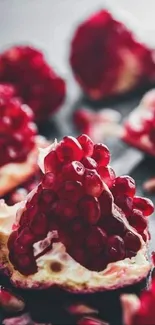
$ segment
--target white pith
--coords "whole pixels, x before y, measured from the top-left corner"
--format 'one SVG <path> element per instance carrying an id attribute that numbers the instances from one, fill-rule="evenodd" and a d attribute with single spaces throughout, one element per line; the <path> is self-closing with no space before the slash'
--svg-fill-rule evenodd
<path id="1" fill-rule="evenodd" d="M 28 155 L 26 161 L 25 161 L 21 163 L 10 163 L 5 165 L 0 168 L 0 196 L 3 196 L 13 189 L 18 186 L 24 182 L 36 172 L 38 168 L 37 164 L 38 154 L 38 146 L 43 146 L 48 145 L 48 143 L 46 139 L 40 136 L 36 136 L 35 145 L 33 149 Z"/>

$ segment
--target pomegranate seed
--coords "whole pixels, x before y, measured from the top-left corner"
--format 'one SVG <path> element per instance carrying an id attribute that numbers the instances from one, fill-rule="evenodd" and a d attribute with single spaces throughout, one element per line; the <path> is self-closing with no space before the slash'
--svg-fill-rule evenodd
<path id="1" fill-rule="evenodd" d="M 72 242 L 71 237 L 69 233 L 63 229 L 59 229 L 58 232 L 60 241 L 62 242 L 67 249 L 70 249 L 72 246 Z"/>
<path id="2" fill-rule="evenodd" d="M 99 174 L 101 178 L 106 184 L 109 188 L 113 185 L 114 180 L 116 176 L 114 170 L 109 166 L 103 167 L 105 166 L 99 166 L 97 169 L 97 171 Z"/>
<path id="3" fill-rule="evenodd" d="M 124 213 L 125 213 L 126 217 L 130 215 L 131 215 L 133 207 L 133 199 L 130 197 L 126 195 L 123 194 L 115 197 L 114 198 L 115 204 L 120 208 L 121 208 Z"/>
<path id="4" fill-rule="evenodd" d="M 82 265 L 85 265 L 86 261 L 86 256 L 87 256 L 83 248 L 79 248 L 76 247 L 72 248 L 70 251 L 69 249 L 69 254 L 79 263 Z"/>
<path id="5" fill-rule="evenodd" d="M 99 200 L 101 211 L 101 213 L 102 217 L 107 216 L 107 217 L 111 215 L 112 214 L 112 210 L 113 200 L 114 202 L 113 197 L 110 191 L 103 190 L 102 194 L 100 195 Z"/>
<path id="6" fill-rule="evenodd" d="M 101 228 L 97 227 L 91 227 L 89 230 L 86 240 L 86 244 L 88 248 L 92 254 L 97 254 L 101 252 L 104 249 L 107 242 L 107 236 L 105 232 Z"/>
<path id="7" fill-rule="evenodd" d="M 18 231 L 13 231 L 10 236 L 8 240 L 7 244 L 9 251 L 13 249 L 12 248 L 14 244 L 14 243 L 16 240 L 18 236 Z"/>
<path id="8" fill-rule="evenodd" d="M 30 225 L 31 229 L 31 230 L 35 236 L 41 236 L 41 238 L 43 238 L 47 235 L 48 229 L 48 221 L 46 215 L 42 213 L 41 213 L 37 215 L 36 218 L 33 219 Z"/>
<path id="9" fill-rule="evenodd" d="M 63 183 L 61 188 L 58 191 L 58 195 L 60 199 L 67 200 L 69 198 L 71 201 L 76 202 L 82 197 L 83 193 L 83 187 L 81 183 L 80 182 L 72 181 L 67 181 Z"/>
<path id="10" fill-rule="evenodd" d="M 82 147 L 85 156 L 92 156 L 94 148 L 94 144 L 93 142 L 88 135 L 84 134 L 83 134 L 81 135 L 77 138 L 77 139 Z"/>
<path id="11" fill-rule="evenodd" d="M 78 161 L 72 161 L 72 162 L 66 165 L 62 168 L 62 176 L 64 180 L 71 180 L 78 181 L 82 181 L 85 171 L 85 169 L 82 163 Z"/>
<path id="12" fill-rule="evenodd" d="M 97 164 L 95 160 L 92 158 L 85 156 L 87 157 L 83 157 L 82 161 L 81 161 L 85 168 L 92 169 L 96 169 L 97 168 Z"/>
<path id="13" fill-rule="evenodd" d="M 99 143 L 94 145 L 94 149 L 92 157 L 98 164 L 100 166 L 107 166 L 109 164 L 110 160 L 110 154 L 109 150 L 107 146 L 101 143 L 101 144 Z"/>
<path id="14" fill-rule="evenodd" d="M 25 210 L 21 217 L 20 222 L 19 222 L 21 226 L 24 226 L 29 225 L 29 224 L 37 214 L 38 212 L 38 207 L 37 205 L 33 206 L 32 204 L 32 206 L 30 205 L 26 211 Z"/>
<path id="15" fill-rule="evenodd" d="M 101 211 L 100 210 L 100 206 L 98 201 L 97 198 L 91 197 L 93 196 L 86 195 L 79 201 L 78 206 L 80 216 L 84 218 L 83 220 L 84 220 L 90 224 L 96 224 L 99 220 Z"/>
<path id="16" fill-rule="evenodd" d="M 141 243 L 139 237 L 135 235 L 135 234 L 130 231 L 128 231 L 125 236 L 124 239 L 125 247 L 126 249 L 131 251 L 136 252 L 141 248 Z"/>
<path id="17" fill-rule="evenodd" d="M 26 246 L 31 246 L 34 242 L 35 240 L 34 236 L 31 232 L 31 230 L 27 227 L 26 227 L 22 230 L 21 231 L 17 239 L 17 240 L 19 244 L 20 245 L 24 246 L 28 247 Z"/>
<path id="18" fill-rule="evenodd" d="M 114 235 L 114 234 L 123 236 L 126 230 L 126 228 L 123 222 L 122 218 L 115 215 L 110 215 L 102 219 L 101 223 L 104 228 L 109 235 Z"/>
<path id="19" fill-rule="evenodd" d="M 135 257 L 137 252 L 132 252 L 134 251 L 127 250 L 126 253 L 126 258 L 130 258 Z"/>
<path id="20" fill-rule="evenodd" d="M 115 196 L 123 194 L 129 196 L 129 197 L 133 197 L 135 195 L 136 187 L 135 182 L 133 178 L 129 176 L 121 176 L 116 178 L 115 177 L 114 185 L 113 183 L 112 191 Z"/>
<path id="21" fill-rule="evenodd" d="M 134 209 L 133 208 L 132 215 L 128 217 L 128 220 L 131 226 L 137 230 L 137 232 L 141 234 L 147 227 L 147 221 L 143 215 L 141 211 Z"/>
<path id="22" fill-rule="evenodd" d="M 53 202 L 57 201 L 58 197 L 56 193 L 52 190 L 50 190 L 44 189 L 41 194 L 41 198 L 39 202 L 39 208 L 41 208 L 41 205 L 43 209 L 47 208 L 45 206 L 45 204 L 49 204 L 55 203 Z M 48 209 L 48 205 L 47 206 Z"/>
<path id="23" fill-rule="evenodd" d="M 45 157 L 44 162 L 45 171 L 46 173 L 51 172 L 55 174 L 57 174 L 57 173 L 59 170 L 59 166 L 60 164 L 58 159 L 57 156 L 56 152 L 53 150 Z"/>
<path id="24" fill-rule="evenodd" d="M 52 211 L 53 211 L 55 215 L 59 216 L 59 217 L 63 223 L 64 222 L 69 221 L 73 219 L 77 216 L 77 209 L 74 203 L 68 200 L 58 200 L 52 207 Z"/>
<path id="25" fill-rule="evenodd" d="M 101 194 L 104 188 L 104 184 L 101 179 L 96 170 L 86 169 L 85 172 L 83 183 L 86 194 L 91 195 L 97 197 L 99 197 Z"/>
<path id="26" fill-rule="evenodd" d="M 109 237 L 107 245 L 107 253 L 108 259 L 110 262 L 114 262 L 115 261 L 124 259 L 125 255 L 125 248 L 123 239 L 119 236 L 115 235 L 110 237 Z"/>
<path id="27" fill-rule="evenodd" d="M 80 144 L 76 138 L 70 136 L 66 137 L 68 136 L 64 137 L 62 141 L 60 142 L 56 148 L 56 150 L 57 156 L 60 162 L 70 162 L 75 160 L 79 161 L 82 159 L 83 155 L 83 150 Z"/>
<path id="28" fill-rule="evenodd" d="M 32 255 L 32 253 L 30 253 L 26 254 L 20 255 L 17 261 L 18 271 L 27 276 L 33 274 L 37 272 L 37 267 L 34 259 Z"/>
<path id="29" fill-rule="evenodd" d="M 56 178 L 54 174 L 50 172 L 46 173 L 43 177 L 42 182 L 42 188 L 47 189 L 52 189 L 54 185 L 55 179 Z"/>
<path id="30" fill-rule="evenodd" d="M 151 200 L 147 198 L 143 198 L 138 196 L 135 196 L 133 200 L 133 205 L 134 209 L 138 209 L 138 210 L 142 211 L 142 212 L 144 216 L 148 216 L 152 214 L 154 211 L 154 206 Z"/>

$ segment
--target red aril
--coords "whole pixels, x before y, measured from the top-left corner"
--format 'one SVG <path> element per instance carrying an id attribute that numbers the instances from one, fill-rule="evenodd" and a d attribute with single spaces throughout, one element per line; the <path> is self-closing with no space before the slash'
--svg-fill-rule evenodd
<path id="1" fill-rule="evenodd" d="M 82 163 L 78 161 L 73 161 L 63 166 L 62 171 L 62 177 L 64 180 L 68 180 L 81 181 L 83 180 L 84 172 L 85 174 L 85 169 Z"/>
<path id="2" fill-rule="evenodd" d="M 116 178 L 115 179 L 113 184 L 112 191 L 115 196 L 120 196 L 122 194 L 130 196 L 128 197 L 133 197 L 135 195 L 136 187 L 134 179 L 132 177 L 128 176 L 124 175 L 126 176 L 120 176 Z"/>
<path id="3" fill-rule="evenodd" d="M 114 196 L 114 200 L 116 205 L 120 208 L 121 208 L 124 213 L 125 213 L 126 217 L 130 215 L 131 215 L 133 207 L 133 198 L 130 197 L 126 195 L 122 194 L 118 195 L 120 196 Z"/>
<path id="4" fill-rule="evenodd" d="M 48 230 L 48 220 L 46 215 L 42 213 L 38 213 L 37 215 L 32 221 L 30 225 L 31 230 L 34 235 L 35 236 L 39 236 L 39 238 L 43 238 L 46 237 Z"/>
<path id="5" fill-rule="evenodd" d="M 59 200 L 53 204 L 52 209 L 53 213 L 58 216 L 62 223 L 66 223 L 69 220 L 71 220 L 75 218 L 78 214 L 77 209 L 74 203 L 70 201 L 69 202 L 69 197 L 68 200 Z"/>
<path id="6" fill-rule="evenodd" d="M 62 141 L 57 145 L 56 149 L 56 153 L 58 158 L 60 162 L 65 163 L 70 162 L 76 160 L 76 161 L 79 160 L 79 162 L 82 158 L 84 153 L 82 147 L 78 141 L 78 140 L 73 137 L 70 136 L 66 137 L 68 136 L 64 137 Z"/>
<path id="7" fill-rule="evenodd" d="M 75 181 L 65 181 L 62 185 L 60 189 L 59 189 L 57 193 L 60 199 L 68 200 L 67 199 L 69 198 L 71 201 L 76 202 L 83 196 L 83 188 L 82 183 Z"/>
<path id="8" fill-rule="evenodd" d="M 83 220 L 89 223 L 90 224 L 96 224 L 99 220 L 101 212 L 100 210 L 100 206 L 98 201 L 97 198 L 91 197 L 93 196 L 86 195 L 79 201 L 78 206 L 79 214 Z"/>
<path id="9" fill-rule="evenodd" d="M 99 199 L 99 201 L 101 209 L 101 212 L 103 219 L 106 215 L 107 217 L 110 216 L 112 213 L 112 208 L 114 200 L 112 194 L 109 190 L 103 190 L 103 191 L 100 196 Z"/>
<path id="10" fill-rule="evenodd" d="M 100 166 L 107 166 L 109 164 L 110 160 L 110 154 L 109 150 L 107 146 L 101 143 L 94 145 L 94 149 L 92 157 L 98 164 Z"/>
<path id="11" fill-rule="evenodd" d="M 55 177 L 54 173 L 49 172 L 43 176 L 42 183 L 42 188 L 45 189 L 52 189 L 54 186 L 55 181 L 56 177 Z"/>
<path id="12" fill-rule="evenodd" d="M 103 167 L 105 166 L 99 166 L 97 169 L 97 171 L 99 174 L 101 178 L 108 187 L 111 188 L 111 186 L 112 186 L 116 176 L 114 170 L 109 166 Z"/>
<path id="13" fill-rule="evenodd" d="M 104 188 L 104 184 L 99 175 L 96 171 L 97 170 L 86 169 L 85 172 L 83 183 L 86 194 L 91 195 L 95 197 L 99 197 L 101 194 Z"/>
<path id="14" fill-rule="evenodd" d="M 124 259 L 125 255 L 125 247 L 123 239 L 119 236 L 116 235 L 109 237 L 107 244 L 107 252 L 106 252 L 108 259 L 109 262 L 113 262 L 115 261 Z"/>
<path id="15" fill-rule="evenodd" d="M 95 160 L 93 158 L 89 157 L 87 157 L 87 156 L 83 158 L 82 161 L 81 161 L 85 168 L 90 169 L 96 169 L 97 168 L 97 164 Z"/>
<path id="16" fill-rule="evenodd" d="M 81 145 L 84 152 L 84 155 L 87 156 L 92 156 L 94 148 L 94 144 L 93 142 L 88 135 L 84 134 L 83 134 L 81 135 L 80 135 L 77 139 Z"/>
<path id="17" fill-rule="evenodd" d="M 58 159 L 57 156 L 56 152 L 53 150 L 48 153 L 50 154 L 47 154 L 44 160 L 44 165 L 45 171 L 46 173 L 51 172 L 55 174 L 59 171 L 59 166 L 60 164 Z"/>
<path id="18" fill-rule="evenodd" d="M 142 234 L 145 229 L 146 229 L 148 224 L 146 218 L 145 218 L 140 210 L 133 209 L 132 213 L 128 218 L 128 222 L 129 220 L 130 225 L 136 229 L 138 233 Z"/>
<path id="19" fill-rule="evenodd" d="M 90 254 L 97 254 L 101 253 L 104 249 L 106 245 L 107 241 L 107 236 L 105 232 L 105 231 L 98 227 L 91 227 L 90 229 L 89 227 L 88 233 L 86 239 L 86 245 Z"/>
<path id="20" fill-rule="evenodd" d="M 151 200 L 147 198 L 143 198 L 138 196 L 135 196 L 133 200 L 133 208 L 142 211 L 142 212 L 144 216 L 148 216 L 152 214 L 154 211 L 154 206 Z"/>
<path id="21" fill-rule="evenodd" d="M 125 246 L 126 250 L 133 251 L 133 252 L 137 252 L 141 247 L 141 243 L 139 237 L 135 235 L 135 234 L 130 231 L 127 231 L 127 232 L 124 237 L 123 239 L 124 239 Z"/>

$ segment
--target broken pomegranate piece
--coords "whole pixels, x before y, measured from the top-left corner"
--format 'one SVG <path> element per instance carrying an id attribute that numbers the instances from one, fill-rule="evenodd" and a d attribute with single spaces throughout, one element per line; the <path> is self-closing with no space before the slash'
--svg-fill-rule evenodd
<path id="1" fill-rule="evenodd" d="M 123 324 L 126 325 L 154 325 L 155 323 L 155 313 L 154 309 L 155 299 L 155 281 L 153 278 L 150 288 L 147 290 L 143 291 L 139 298 L 135 295 L 129 295 L 125 294 L 121 296 L 122 307 L 123 311 Z"/>
<path id="2" fill-rule="evenodd" d="M 34 113 L 35 119 L 38 123 L 48 119 L 48 116 L 55 112 L 62 103 L 64 99 L 65 95 L 65 83 L 63 79 L 57 75 L 47 62 L 44 56 L 41 52 L 34 48 L 29 46 L 15 46 L 10 48 L 4 52 L 0 56 L 0 82 L 9 83 L 15 87 L 16 95 L 20 97 L 22 101 L 31 107 Z"/>
<path id="3" fill-rule="evenodd" d="M 135 147 L 151 155 L 155 156 L 155 136 L 154 138 L 155 132 L 155 91 L 151 90 L 144 95 L 138 106 L 132 111 L 127 119 L 127 121 L 125 121 L 124 128 L 121 135 L 122 140 Z"/>
<path id="4" fill-rule="evenodd" d="M 98 100 L 108 96 L 125 93 L 150 82 L 155 78 L 155 65 L 153 57 L 153 51 L 136 39 L 135 35 L 121 22 L 120 22 L 113 17 L 111 13 L 105 10 L 101 10 L 90 17 L 80 24 L 75 32 L 71 43 L 70 58 L 70 63 L 75 77 L 84 92 L 89 97 L 94 100 Z"/>
<path id="5" fill-rule="evenodd" d="M 104 175 L 100 176 L 98 172 L 98 167 L 109 168 L 110 154 L 109 149 L 101 143 L 94 144 L 87 135 L 82 135 L 77 138 L 66 136 L 58 144 L 56 140 L 50 147 L 40 150 L 39 163 L 44 175 L 40 183 L 28 196 L 26 200 L 15 206 L 9 208 L 2 202 L 0 208 L 0 242 L 2 247 L 0 257 L 2 268 L 9 270 L 12 283 L 23 288 L 44 288 L 51 287 L 56 285 L 73 292 L 105 291 L 139 282 L 146 277 L 150 269 L 151 265 L 147 259 L 147 244 L 143 239 L 143 232 L 147 230 L 148 220 L 145 216 L 153 212 L 153 205 L 149 200 L 135 197 L 135 182 L 130 176 L 117 177 L 109 173 L 110 188 L 107 184 L 107 173 L 104 181 Z M 124 194 L 132 203 L 126 212 Z M 93 162 L 94 169 L 88 169 L 84 164 Z M 133 216 L 137 213 L 138 219 L 133 223 Z M 117 206 L 117 199 L 119 195 L 119 206 Z M 138 202 L 143 202 L 142 206 L 138 206 Z M 12 211 L 16 212 L 13 218 Z"/>
<path id="6" fill-rule="evenodd" d="M 7 84 L 0 84 L 0 148 L 1 152 L 0 163 L 0 198 L 4 197 L 4 195 L 8 195 L 7 202 L 11 201 L 11 196 L 15 194 L 11 191 L 13 191 L 20 185 L 24 182 L 23 186 L 26 186 L 25 182 L 35 176 L 37 180 L 36 174 L 39 173 L 37 165 L 38 150 L 38 146 L 44 147 L 43 146 L 47 145 L 47 141 L 42 137 L 37 135 L 37 129 L 36 125 L 33 121 L 33 113 L 31 109 L 26 104 L 22 104 L 19 98 L 15 97 L 14 91 L 13 87 Z M 20 200 L 17 197 L 12 200 L 14 203 Z M 33 189 L 30 185 L 28 191 Z M 34 183 L 30 180 L 32 187 Z M 22 198 L 26 195 L 23 193 Z"/>

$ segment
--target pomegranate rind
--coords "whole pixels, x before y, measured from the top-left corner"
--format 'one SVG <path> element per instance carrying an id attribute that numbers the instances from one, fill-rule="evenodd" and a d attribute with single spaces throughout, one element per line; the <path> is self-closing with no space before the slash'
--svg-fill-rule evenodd
<path id="1" fill-rule="evenodd" d="M 12 230 L 12 226 L 16 223 L 16 215 L 17 211 L 22 213 L 24 211 L 25 201 L 21 202 L 9 208 L 2 199 L 0 203 L 0 244 L 1 248 L 0 255 L 0 259 L 1 269 L 7 271 L 9 274 L 10 280 L 14 286 L 27 289 L 42 289 L 54 287 L 59 287 L 70 292 L 81 293 L 104 291 L 111 290 L 127 286 L 131 284 L 139 283 L 142 279 L 146 278 L 151 268 L 151 264 L 147 258 L 147 245 L 143 240 L 141 236 L 137 234 L 131 226 L 129 226 L 127 220 L 123 220 L 129 230 L 136 233 L 139 237 L 141 241 L 141 249 L 138 251 L 136 256 L 131 258 L 126 258 L 123 260 L 108 264 L 108 266 L 102 272 L 91 271 L 82 266 L 73 259 L 66 251 L 65 246 L 61 243 L 54 243 L 51 250 L 36 260 L 38 271 L 34 275 L 24 276 L 15 270 L 9 259 L 9 252 L 7 246 L 8 239 Z M 52 270 L 52 263 L 59 262 L 60 264 L 60 270 L 56 272 Z"/>
<path id="2" fill-rule="evenodd" d="M 35 173 L 38 169 L 37 161 L 38 157 L 38 147 L 44 147 L 50 144 L 48 142 L 44 137 L 40 136 L 36 136 L 35 143 L 35 145 L 33 149 L 28 155 L 26 161 L 25 161 L 21 163 L 11 163 L 7 164 L 0 168 L 0 196 L 2 197 L 16 187 L 24 182 Z"/>

